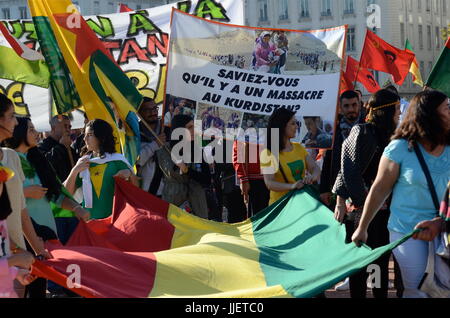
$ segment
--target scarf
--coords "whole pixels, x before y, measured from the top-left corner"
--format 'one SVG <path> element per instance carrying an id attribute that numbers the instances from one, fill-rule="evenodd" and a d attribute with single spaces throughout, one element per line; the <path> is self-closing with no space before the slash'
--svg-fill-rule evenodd
<path id="1" fill-rule="evenodd" d="M 21 166 L 24 174 L 27 179 L 32 179 L 35 177 L 36 173 L 35 169 L 33 168 L 27 159 L 25 154 L 18 152 L 17 152 L 19 156 L 21 162 Z"/>
<path id="2" fill-rule="evenodd" d="M 82 187 L 83 195 L 85 202 L 85 208 L 92 208 L 93 202 L 92 185 L 89 168 L 79 173 L 82 180 Z M 121 161 L 125 163 L 129 167 L 132 172 L 133 169 L 126 159 L 122 154 L 114 153 L 115 154 L 107 153 L 102 157 L 90 158 L 89 162 L 97 164 L 104 164 L 113 161 Z M 89 157 L 89 156 L 85 156 L 82 158 Z"/>

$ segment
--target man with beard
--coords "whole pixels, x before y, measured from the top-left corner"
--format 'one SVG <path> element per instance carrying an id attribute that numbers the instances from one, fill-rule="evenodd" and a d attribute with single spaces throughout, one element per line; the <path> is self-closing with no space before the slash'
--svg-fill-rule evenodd
<path id="1" fill-rule="evenodd" d="M 352 127 L 357 124 L 365 121 L 360 117 L 361 105 L 359 96 L 357 92 L 352 90 L 347 90 L 340 97 L 340 114 L 338 118 L 338 124 L 337 124 L 333 149 L 326 152 L 320 183 L 321 200 L 331 208 L 332 207 L 331 196 L 331 190 L 340 168 L 341 151 L 342 143 L 348 136 Z"/>
<path id="2" fill-rule="evenodd" d="M 143 121 L 148 124 L 154 133 L 158 134 L 158 140 L 154 136 L 142 121 L 140 122 L 141 144 L 141 149 L 139 159 L 137 162 L 138 176 L 142 178 L 141 183 L 141 188 L 156 196 L 160 195 L 162 190 L 162 173 L 157 162 L 156 152 L 166 141 L 166 135 L 162 132 L 161 125 L 158 115 L 158 107 L 154 101 L 155 100 L 145 97 L 138 111 Z"/>

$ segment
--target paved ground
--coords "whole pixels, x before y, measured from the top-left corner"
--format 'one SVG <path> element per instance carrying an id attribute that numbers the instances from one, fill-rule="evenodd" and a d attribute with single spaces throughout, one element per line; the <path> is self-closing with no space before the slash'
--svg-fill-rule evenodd
<path id="1" fill-rule="evenodd" d="M 335 291 L 333 287 L 332 289 L 328 289 L 325 293 L 326 297 L 329 298 L 350 298 L 350 291 Z M 390 286 L 393 286 L 394 278 L 394 271 L 392 259 L 389 264 L 389 276 Z M 392 288 L 390 288 L 388 292 L 388 298 L 397 298 L 396 293 L 396 289 Z M 372 292 L 369 288 L 367 291 L 367 298 L 373 298 Z"/>

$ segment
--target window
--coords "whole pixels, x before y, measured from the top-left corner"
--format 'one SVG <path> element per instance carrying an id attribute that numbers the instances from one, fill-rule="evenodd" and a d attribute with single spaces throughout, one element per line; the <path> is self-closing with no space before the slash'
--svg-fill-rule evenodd
<path id="1" fill-rule="evenodd" d="M 375 4 L 376 1 L 374 0 L 368 0 L 367 2 L 367 6 L 372 5 L 370 4 Z"/>
<path id="2" fill-rule="evenodd" d="M 438 1 L 437 0 L 433 0 L 433 4 L 435 13 L 438 13 L 439 5 Z"/>
<path id="3" fill-rule="evenodd" d="M 409 0 L 408 3 L 409 11 L 412 11 L 413 5 L 413 4 L 412 0 Z"/>
<path id="4" fill-rule="evenodd" d="M 27 7 L 19 7 L 20 19 L 26 19 L 28 18 L 28 14 Z"/>
<path id="5" fill-rule="evenodd" d="M 93 8 L 95 16 L 96 15 L 100 14 L 100 6 L 99 1 L 94 1 Z"/>
<path id="6" fill-rule="evenodd" d="M 116 10 L 116 9 L 113 2 L 108 2 L 108 10 L 110 13 L 114 13 Z"/>
<path id="7" fill-rule="evenodd" d="M 420 25 L 418 26 L 419 40 L 419 48 L 422 49 L 423 49 L 423 29 L 422 25 Z"/>
<path id="8" fill-rule="evenodd" d="M 267 0 L 259 0 L 259 21 L 268 21 L 268 14 L 267 16 L 268 10 L 268 5 Z"/>
<path id="9" fill-rule="evenodd" d="M 344 13 L 345 14 L 353 14 L 354 12 L 354 0 L 345 0 Z"/>
<path id="10" fill-rule="evenodd" d="M 136 7 L 136 10 L 141 10 L 141 5 L 138 4 Z"/>
<path id="11" fill-rule="evenodd" d="M 421 74 L 425 74 L 424 69 L 424 63 L 422 60 L 420 63 L 420 70 Z"/>
<path id="12" fill-rule="evenodd" d="M 433 63 L 431 61 L 428 63 L 428 67 L 429 71 L 428 76 L 429 76 L 433 68 Z"/>
<path id="13" fill-rule="evenodd" d="M 331 0 L 322 0 L 321 3 L 322 7 L 321 16 L 331 16 Z"/>
<path id="14" fill-rule="evenodd" d="M 426 11 L 429 12 L 430 12 L 431 2 L 431 0 L 425 0 L 426 2 Z"/>
<path id="15" fill-rule="evenodd" d="M 427 25 L 427 44 L 428 50 L 431 50 L 432 48 L 432 40 L 431 25 Z"/>
<path id="16" fill-rule="evenodd" d="M 417 4 L 418 6 L 417 9 L 418 7 L 418 12 L 421 12 L 422 10 L 422 0 L 417 0 Z"/>
<path id="17" fill-rule="evenodd" d="M 287 0 L 280 0 L 279 2 L 278 0 L 279 6 L 279 20 L 287 20 L 288 18 L 288 4 Z"/>
<path id="18" fill-rule="evenodd" d="M 415 47 L 415 43 L 414 38 L 415 40 L 414 32 L 414 28 L 413 24 L 410 24 L 409 27 L 408 38 L 413 49 L 414 51 Z"/>
<path id="19" fill-rule="evenodd" d="M 347 35 L 347 51 L 355 51 L 356 47 L 356 43 L 355 42 L 356 38 L 355 33 L 355 27 L 349 27 Z"/>
<path id="20" fill-rule="evenodd" d="M 442 0 L 442 10 L 445 16 L 447 13 L 447 0 Z"/>
<path id="21" fill-rule="evenodd" d="M 441 48 L 440 47 L 440 29 L 439 27 L 435 27 L 435 44 L 437 49 Z"/>
<path id="22" fill-rule="evenodd" d="M 404 23 L 400 23 L 400 30 L 401 44 L 405 43 L 405 27 Z"/>
<path id="23" fill-rule="evenodd" d="M 4 19 L 10 19 L 10 9 L 8 8 L 2 8 L 3 18 Z"/>
<path id="24" fill-rule="evenodd" d="M 300 17 L 308 17 L 310 16 L 309 11 L 309 5 L 308 0 L 300 0 Z"/>

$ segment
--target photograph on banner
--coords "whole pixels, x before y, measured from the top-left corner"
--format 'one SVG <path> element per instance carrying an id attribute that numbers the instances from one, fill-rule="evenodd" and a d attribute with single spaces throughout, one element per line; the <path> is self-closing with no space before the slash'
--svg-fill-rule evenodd
<path id="1" fill-rule="evenodd" d="M 177 8 L 184 11 L 202 18 L 219 21 L 223 23 L 244 24 L 243 7 L 243 0 L 194 0 L 190 1 L 183 1 L 141 10 L 84 17 L 87 23 L 102 41 L 117 63 L 123 70 L 140 92 L 144 96 L 154 99 L 157 104 L 162 104 L 164 97 L 164 86 L 166 70 L 166 61 L 170 31 L 170 21 L 172 8 Z M 30 113 L 36 113 L 41 117 L 37 120 L 33 119 L 37 129 L 41 131 L 48 129 L 49 107 L 50 98 L 48 89 L 33 89 L 26 87 L 21 96 Z M 39 46 L 33 20 L 1 20 L 15 37 L 33 49 L 38 50 Z M 83 121 L 81 117 L 81 121 L 71 122 L 75 128 L 83 128 Z M 77 7 L 69 7 L 67 12 L 73 12 Z M 28 91 L 33 91 L 33 94 L 28 94 Z M 19 107 L 24 107 L 19 104 L 15 105 Z M 2 87 L 6 84 L 0 83 Z M 0 70 L 2 61 L 0 60 Z"/>
<path id="2" fill-rule="evenodd" d="M 332 144 L 333 135 L 332 134 L 332 130 L 325 129 L 325 124 L 323 120 L 320 116 L 304 116 L 302 119 L 302 128 L 304 124 L 305 129 L 303 129 L 304 135 L 300 132 L 300 139 L 302 144 L 309 148 L 330 148 Z"/>
<path id="3" fill-rule="evenodd" d="M 205 106 L 201 106 L 202 113 L 206 111 L 205 116 L 218 116 L 221 108 L 243 113 L 240 131 L 255 127 L 256 130 L 267 127 L 268 118 L 277 108 L 284 107 L 296 112 L 297 119 L 302 125 L 295 140 L 307 142 L 307 148 L 331 148 L 333 132 L 324 123 L 333 123 L 335 118 L 346 31 L 346 25 L 330 29 L 305 31 L 262 29 L 243 26 L 229 25 L 197 18 L 174 9 L 166 78 L 166 94 L 174 96 L 183 96 L 202 104 L 213 106 L 210 110 Z M 302 117 L 306 116 L 319 118 L 310 132 Z M 164 112 L 170 111 L 171 99 L 165 102 Z M 230 122 L 228 114 L 220 118 L 225 123 Z M 204 122 L 202 126 L 208 126 L 209 122 Z M 258 138 L 260 143 L 265 141 Z M 309 138 L 304 138 L 309 133 Z M 327 133 L 317 134 L 323 131 Z"/>
<path id="4" fill-rule="evenodd" d="M 201 121 L 202 125 L 201 130 L 206 133 L 208 129 L 216 129 L 220 131 L 223 136 L 226 132 L 226 129 L 238 129 L 241 125 L 242 120 L 244 113 L 236 111 L 231 109 L 225 108 L 203 103 L 199 103 L 197 109 L 197 115 L 196 120 Z"/>

